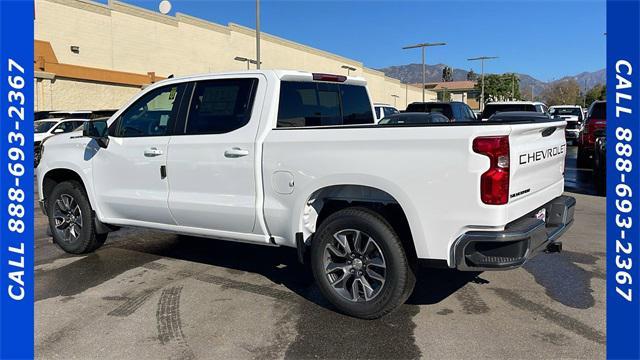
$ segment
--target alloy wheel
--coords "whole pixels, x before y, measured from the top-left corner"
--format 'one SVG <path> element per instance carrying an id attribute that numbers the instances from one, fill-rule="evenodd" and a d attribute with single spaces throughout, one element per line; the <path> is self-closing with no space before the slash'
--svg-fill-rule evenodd
<path id="1" fill-rule="evenodd" d="M 328 280 L 333 290 L 343 298 L 353 302 L 363 302 L 372 300 L 379 295 L 385 283 L 387 273 L 384 255 L 376 240 L 364 232 L 353 229 L 345 229 L 335 233 L 332 240 L 325 245 L 323 256 L 323 267 Z"/>
<path id="2" fill-rule="evenodd" d="M 70 194 L 61 194 L 59 198 L 55 202 L 53 216 L 55 224 L 55 231 L 62 240 L 66 242 L 71 242 L 77 240 L 83 227 L 82 218 L 82 213 L 78 203 L 76 201 Z"/>

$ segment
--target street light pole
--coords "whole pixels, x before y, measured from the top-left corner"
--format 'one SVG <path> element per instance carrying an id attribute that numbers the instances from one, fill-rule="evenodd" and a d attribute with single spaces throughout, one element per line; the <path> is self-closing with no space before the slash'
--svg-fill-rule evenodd
<path id="1" fill-rule="evenodd" d="M 436 43 L 422 43 L 403 47 L 402 49 L 406 49 L 421 48 L 422 52 L 422 102 L 425 102 L 425 97 L 426 75 L 425 51 L 426 46 L 427 47 L 434 46 L 440 46 L 445 45 L 447 44 L 443 42 L 440 42 Z"/>
<path id="2" fill-rule="evenodd" d="M 531 101 L 534 101 L 534 84 L 532 84 L 531 87 Z"/>
<path id="3" fill-rule="evenodd" d="M 347 65 L 343 65 L 340 67 L 347 70 L 347 76 L 351 75 L 350 74 L 350 71 L 354 71 L 358 70 L 354 67 L 352 67 Z"/>
<path id="4" fill-rule="evenodd" d="M 247 70 L 251 69 L 250 68 L 250 64 L 256 64 L 256 65 L 258 69 L 258 63 L 256 60 L 244 57 L 237 56 L 233 59 L 240 62 L 246 62 L 247 66 Z"/>
<path id="5" fill-rule="evenodd" d="M 390 95 L 394 98 L 394 107 L 398 107 L 396 106 L 397 104 L 397 98 L 399 98 L 399 96 L 395 94 Z"/>
<path id="6" fill-rule="evenodd" d="M 408 105 L 408 83 L 406 83 L 405 86 L 405 110 Z"/>
<path id="7" fill-rule="evenodd" d="M 480 60 L 481 62 L 481 100 L 480 107 L 481 112 L 484 108 L 484 88 L 485 90 L 484 81 L 484 61 L 487 60 L 492 59 L 496 59 L 499 57 L 495 56 L 483 56 L 479 57 L 466 59 L 469 61 L 475 61 Z"/>
<path id="8" fill-rule="evenodd" d="M 426 78 L 426 72 L 425 53 L 425 47 L 421 47 L 422 53 L 422 101 L 424 104 L 425 100 L 425 96 Z"/>
<path id="9" fill-rule="evenodd" d="M 587 107 L 586 106 L 586 102 L 587 86 L 587 80 L 585 77 L 584 82 L 584 87 L 583 104 L 583 108 Z"/>
<path id="10" fill-rule="evenodd" d="M 260 49 L 260 0 L 256 0 L 256 69 L 260 69 L 261 60 Z"/>

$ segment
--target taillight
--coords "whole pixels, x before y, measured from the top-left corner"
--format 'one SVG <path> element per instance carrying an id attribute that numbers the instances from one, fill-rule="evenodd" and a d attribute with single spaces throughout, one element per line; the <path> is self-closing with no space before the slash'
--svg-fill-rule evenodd
<path id="1" fill-rule="evenodd" d="M 606 120 L 597 120 L 591 119 L 593 120 L 588 121 L 586 127 L 586 142 L 588 146 L 590 146 L 594 145 L 596 139 L 595 132 L 599 129 L 607 128 L 606 127 Z"/>
<path id="2" fill-rule="evenodd" d="M 340 82 L 345 82 L 347 79 L 347 77 L 342 75 L 327 74 L 319 73 L 313 73 L 313 80 L 318 81 Z"/>
<path id="3" fill-rule="evenodd" d="M 474 139 L 473 144 L 473 151 L 488 157 L 490 161 L 490 166 L 488 170 L 482 174 L 480 187 L 481 193 L 481 199 L 483 203 L 493 205 L 499 205 L 508 203 L 509 187 L 509 170 L 510 166 L 509 151 L 509 141 L 508 136 L 496 136 L 494 137 L 479 137 Z"/>

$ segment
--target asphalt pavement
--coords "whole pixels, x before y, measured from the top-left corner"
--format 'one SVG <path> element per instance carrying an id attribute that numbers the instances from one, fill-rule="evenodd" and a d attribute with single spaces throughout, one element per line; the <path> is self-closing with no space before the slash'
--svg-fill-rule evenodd
<path id="1" fill-rule="evenodd" d="M 405 359 L 422 358 L 445 359 L 508 359 L 605 358 L 605 197 L 595 196 L 590 170 L 575 168 L 575 148 L 570 147 L 566 167 L 566 189 L 577 201 L 574 226 L 563 236 L 564 252 L 557 254 L 542 254 L 519 269 L 499 272 L 465 273 L 448 270 L 420 269 L 414 293 L 399 310 L 379 320 L 365 321 L 338 314 L 320 295 L 308 268 L 297 263 L 295 249 L 274 248 L 174 235 L 149 230 L 125 229 L 110 234 L 106 244 L 95 253 L 84 256 L 72 256 L 59 249 L 46 234 L 47 219 L 38 211 L 36 215 L 35 283 L 36 357 L 44 359 L 264 359 L 289 358 Z"/>

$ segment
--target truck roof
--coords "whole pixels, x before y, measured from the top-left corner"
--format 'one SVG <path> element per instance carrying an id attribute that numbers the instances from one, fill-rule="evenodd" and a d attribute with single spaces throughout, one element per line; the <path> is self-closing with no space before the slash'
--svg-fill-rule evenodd
<path id="1" fill-rule="evenodd" d="M 336 82 L 344 84 L 366 86 L 366 80 L 361 77 L 346 76 L 338 74 L 332 74 L 317 72 L 312 72 L 292 70 L 284 70 L 271 69 L 267 70 L 242 70 L 226 72 L 220 72 L 206 73 L 174 77 L 159 81 L 154 84 L 159 84 L 181 82 L 188 80 L 194 81 L 201 80 L 205 80 L 214 77 L 252 74 L 259 75 L 264 75 L 268 77 L 275 77 L 283 81 L 317 81 Z M 334 77 L 337 80 L 329 80 Z"/>
<path id="2" fill-rule="evenodd" d="M 547 106 L 544 103 L 536 101 L 500 101 L 498 102 L 490 102 L 486 104 L 489 105 L 510 105 L 514 104 L 527 105 L 543 105 Z"/>
<path id="3" fill-rule="evenodd" d="M 583 108 L 579 105 L 553 105 L 555 106 L 550 106 L 550 110 L 552 108 Z"/>

